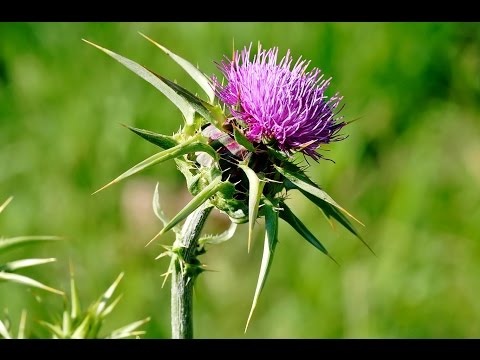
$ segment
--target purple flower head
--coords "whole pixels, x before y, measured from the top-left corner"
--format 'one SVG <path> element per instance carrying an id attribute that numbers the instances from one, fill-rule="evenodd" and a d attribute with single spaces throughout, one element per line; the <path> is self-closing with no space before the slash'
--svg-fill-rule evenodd
<path id="1" fill-rule="evenodd" d="M 277 65 L 278 47 L 264 51 L 259 44 L 258 53 L 250 61 L 251 43 L 249 48 L 245 47 L 240 54 L 236 50 L 232 61 L 225 56 L 224 61 L 216 64 L 228 82 L 223 87 L 214 76 L 213 79 L 216 95 L 227 107 L 239 125 L 243 128 L 248 139 L 253 142 L 262 142 L 273 145 L 285 152 L 300 151 L 311 156 L 316 160 L 322 156 L 315 151 L 320 145 L 341 139 L 336 133 L 347 123 L 341 121 L 342 117 L 336 117 L 335 109 L 343 98 L 337 94 L 329 98 L 324 93 L 330 83 L 330 79 L 324 80 L 320 70 L 314 67 L 310 72 L 305 71 L 310 63 L 300 57 L 292 68 L 292 57 L 289 50 Z"/>

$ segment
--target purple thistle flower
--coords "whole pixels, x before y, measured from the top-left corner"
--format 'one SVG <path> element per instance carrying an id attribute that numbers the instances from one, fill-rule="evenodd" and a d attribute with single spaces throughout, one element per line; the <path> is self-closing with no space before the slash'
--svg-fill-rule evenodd
<path id="1" fill-rule="evenodd" d="M 314 151 L 322 144 L 344 139 L 336 134 L 346 123 L 341 121 L 342 117 L 335 117 L 341 109 L 334 113 L 335 109 L 343 98 L 337 94 L 329 98 L 324 93 L 331 79 L 324 80 L 320 70 L 314 67 L 310 72 L 305 72 L 310 63 L 300 57 L 291 69 L 292 57 L 289 50 L 277 65 L 278 47 L 263 51 L 260 44 L 257 54 L 250 60 L 251 43 L 249 48 L 245 47 L 239 55 L 237 50 L 232 61 L 226 57 L 221 63 L 216 63 L 219 69 L 227 80 L 227 84 L 223 87 L 214 75 L 212 78 L 218 98 L 224 102 L 239 125 L 243 128 L 248 139 L 253 142 L 275 143 L 276 147 L 285 152 L 301 151 L 317 160 L 323 156 Z"/>

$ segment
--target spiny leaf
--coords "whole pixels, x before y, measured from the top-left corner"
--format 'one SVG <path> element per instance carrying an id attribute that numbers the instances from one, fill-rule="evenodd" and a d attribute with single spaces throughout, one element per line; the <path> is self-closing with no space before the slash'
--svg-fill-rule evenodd
<path id="1" fill-rule="evenodd" d="M 305 195 L 308 199 L 318 206 L 323 212 L 327 219 L 331 222 L 329 218 L 333 218 L 336 220 L 359 239 L 372 253 L 376 256 L 376 255 L 372 248 L 368 244 L 361 236 L 353 226 L 347 217 L 335 207 L 313 195 L 300 189 L 299 189 L 301 193 Z"/>
<path id="2" fill-rule="evenodd" d="M 88 334 L 93 322 L 91 313 L 89 313 L 85 316 L 84 320 L 81 323 L 70 336 L 71 339 L 83 339 L 87 338 Z"/>
<path id="3" fill-rule="evenodd" d="M 20 236 L 12 238 L 4 239 L 0 239 L 0 252 L 1 252 L 25 245 L 29 245 L 45 241 L 55 241 L 62 240 L 62 237 L 52 236 Z"/>
<path id="4" fill-rule="evenodd" d="M 0 270 L 9 272 L 13 272 L 19 269 L 38 265 L 49 263 L 56 261 L 56 259 L 54 258 L 47 258 L 43 259 L 25 259 L 9 262 L 2 266 L 0 266 Z"/>
<path id="5" fill-rule="evenodd" d="M 233 236 L 237 228 L 237 224 L 233 222 L 232 221 L 228 229 L 220 234 L 216 235 L 208 235 L 204 236 L 198 240 L 199 245 L 206 244 L 217 244 L 230 240 Z"/>
<path id="6" fill-rule="evenodd" d="M 60 326 L 52 324 L 42 320 L 40 320 L 39 323 L 43 326 L 48 329 L 55 335 L 59 338 L 62 339 L 66 336 Z"/>
<path id="7" fill-rule="evenodd" d="M 116 279 L 112 284 L 98 300 L 93 309 L 95 309 L 94 314 L 96 316 L 103 316 L 103 312 L 105 308 L 107 303 L 111 298 L 118 285 L 122 279 L 124 275 L 122 271 Z"/>
<path id="8" fill-rule="evenodd" d="M 162 81 L 157 75 L 141 65 L 131 60 L 93 43 L 82 38 L 82 40 L 102 51 L 116 60 L 133 72 L 148 82 L 160 91 L 171 101 L 177 106 L 182 113 L 188 125 L 189 124 L 193 124 L 194 120 L 194 109 L 184 98 L 180 96 Z"/>
<path id="9" fill-rule="evenodd" d="M 239 166 L 245 173 L 249 181 L 249 225 L 248 244 L 247 248 L 249 253 L 253 231 L 258 212 L 259 205 L 265 183 L 266 182 L 260 180 L 255 171 L 250 168 L 244 164 L 240 164 Z"/>
<path id="10" fill-rule="evenodd" d="M 152 242 L 158 237 L 171 229 L 187 217 L 205 202 L 212 196 L 220 190 L 224 185 L 221 181 L 221 177 L 217 177 L 208 185 L 202 190 L 181 210 L 170 221 L 163 229 L 148 242 L 146 246 L 147 246 Z"/>
<path id="11" fill-rule="evenodd" d="M 364 224 L 357 219 L 346 210 L 334 201 L 327 193 L 322 190 L 312 181 L 305 175 L 298 171 L 291 171 L 285 167 L 280 167 L 275 165 L 275 168 L 293 184 L 295 188 L 301 189 L 305 192 L 309 193 L 321 200 L 330 204 L 336 207 L 342 211 L 360 224 L 364 226 Z M 290 166 L 294 166 L 291 163 Z"/>
<path id="12" fill-rule="evenodd" d="M 63 315 L 62 330 L 64 334 L 68 334 L 72 332 L 71 331 L 72 320 L 67 310 L 65 309 L 63 313 Z"/>
<path id="13" fill-rule="evenodd" d="M 18 334 L 17 339 L 24 339 L 25 337 L 25 332 L 27 315 L 27 311 L 24 309 L 23 311 L 22 309 L 19 325 Z"/>
<path id="14" fill-rule="evenodd" d="M 154 74 L 173 90 L 177 94 L 187 101 L 191 105 L 194 110 L 208 121 L 218 127 L 221 124 L 217 124 L 224 118 L 223 112 L 218 112 L 220 108 L 210 104 L 204 101 L 196 96 L 186 89 L 179 85 L 167 79 L 160 75 L 154 73 L 153 71 L 149 70 Z"/>
<path id="15" fill-rule="evenodd" d="M 303 237 L 310 243 L 326 255 L 336 263 L 339 264 L 335 260 L 329 253 L 327 250 L 318 240 L 308 229 L 294 214 L 283 201 L 282 203 L 281 201 L 280 206 L 282 209 L 278 215 L 291 226 Z"/>
<path id="16" fill-rule="evenodd" d="M 132 127 L 127 125 L 123 125 L 136 134 L 148 141 L 164 149 L 168 149 L 178 145 L 180 143 L 171 136 L 160 134 L 147 130 Z"/>
<path id="17" fill-rule="evenodd" d="M 123 296 L 123 293 L 116 298 L 112 302 L 103 312 L 102 314 L 102 318 L 104 318 L 110 314 L 115 308 Z"/>
<path id="18" fill-rule="evenodd" d="M 139 172 L 159 163 L 178 157 L 189 153 L 193 153 L 197 151 L 201 151 L 206 152 L 218 159 L 218 154 L 209 145 L 199 142 L 195 138 L 191 138 L 190 140 L 169 149 L 160 152 L 144 160 L 131 168 L 104 186 L 93 193 L 92 195 L 97 193 L 118 182 Z"/>
<path id="19" fill-rule="evenodd" d="M 258 299 L 265 284 L 273 259 L 274 252 L 278 241 L 278 213 L 274 211 L 274 207 L 269 201 L 265 201 L 264 209 L 265 213 L 265 236 L 264 247 L 261 266 L 253 301 L 246 325 L 245 330 L 246 333 L 250 321 L 258 301 Z"/>
<path id="20" fill-rule="evenodd" d="M 196 67 L 192 64 L 186 60 L 175 54 L 166 48 L 140 32 L 140 35 L 147 39 L 163 51 L 169 56 L 187 72 L 198 84 L 204 91 L 207 95 L 210 102 L 212 103 L 214 99 L 215 95 L 213 88 L 210 83 L 209 79 Z"/>
<path id="21" fill-rule="evenodd" d="M 37 281 L 28 277 L 22 275 L 11 273 L 4 272 L 0 272 L 0 281 L 9 281 L 14 282 L 25 285 L 34 287 L 48 291 L 56 294 L 63 295 L 65 294 L 62 291 L 52 288 Z"/>
<path id="22" fill-rule="evenodd" d="M 73 265 L 70 263 L 70 285 L 71 295 L 70 293 L 71 301 L 71 310 L 70 314 L 72 319 L 75 320 L 80 317 L 81 311 L 81 306 L 77 288 L 76 283 L 74 277 Z"/>
<path id="23" fill-rule="evenodd" d="M 136 329 L 150 321 L 150 316 L 146 318 L 132 323 L 122 327 L 113 331 L 109 337 L 109 338 L 116 339 L 124 338 L 126 337 L 138 335 L 145 333 L 144 331 L 136 332 L 135 331 Z"/>
<path id="24" fill-rule="evenodd" d="M 13 198 L 13 196 L 11 196 L 1 205 L 0 206 L 0 213 L 5 209 L 12 200 Z"/>

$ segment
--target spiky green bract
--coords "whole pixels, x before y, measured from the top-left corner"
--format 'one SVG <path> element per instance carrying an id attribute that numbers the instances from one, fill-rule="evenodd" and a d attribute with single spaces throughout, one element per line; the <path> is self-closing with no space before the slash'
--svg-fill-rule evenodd
<path id="1" fill-rule="evenodd" d="M 63 295 L 63 292 L 46 285 L 30 277 L 15 273 L 19 270 L 28 267 L 36 266 L 45 264 L 55 262 L 56 258 L 34 258 L 32 259 L 24 259 L 11 261 L 4 264 L 0 263 L 0 282 L 11 282 L 37 288 L 51 292 L 56 294 Z M 60 240 L 60 237 L 52 236 L 17 236 L 19 237 L 5 238 L 0 238 L 0 255 L 2 255 L 8 251 L 14 249 L 37 244 Z M 12 196 L 0 205 L 0 214 L 6 208 L 13 198 Z"/>
<path id="2" fill-rule="evenodd" d="M 122 272 L 108 289 L 95 301 L 93 302 L 82 313 L 78 292 L 73 273 L 72 272 L 70 283 L 70 299 L 65 299 L 65 307 L 62 316 L 56 317 L 58 318 L 51 322 L 42 321 L 40 322 L 50 333 L 53 339 L 90 339 L 109 338 L 114 339 L 132 337 L 138 337 L 146 332 L 142 330 L 138 330 L 141 326 L 148 322 L 150 318 L 137 321 L 105 334 L 101 334 L 104 319 L 113 311 L 121 298 L 122 295 L 112 298 L 124 274 Z"/>
<path id="3" fill-rule="evenodd" d="M 329 142 L 345 122 L 337 126 L 330 117 L 330 111 L 318 107 L 324 105 L 320 92 L 315 93 L 316 104 L 308 104 L 310 96 L 303 96 L 301 89 L 312 91 L 308 82 L 316 77 L 304 78 L 300 68 L 294 69 L 297 82 L 290 82 L 291 87 L 300 84 L 298 97 L 292 100 L 288 92 L 282 94 L 299 106 L 298 111 L 291 114 L 301 116 L 301 124 L 290 123 L 289 131 L 296 134 L 303 131 L 299 126 L 303 124 L 310 129 L 309 135 L 322 134 L 329 130 L 329 140 L 314 138 L 301 142 L 282 135 L 281 123 L 276 123 L 275 136 L 262 137 L 262 142 L 258 140 L 231 108 L 236 108 L 242 104 L 232 103 L 226 107 L 230 113 L 225 112 L 225 101 L 216 103 L 212 91 L 212 81 L 188 61 L 142 34 L 146 38 L 182 67 L 207 95 L 207 99 L 203 100 L 175 82 L 168 79 L 127 58 L 87 41 L 144 79 L 165 95 L 181 112 L 185 121 L 181 129 L 170 137 L 142 129 L 128 127 L 132 132 L 164 150 L 139 163 L 118 177 L 111 184 L 119 181 L 161 162 L 173 159 L 186 180 L 186 185 L 193 198 L 169 221 L 160 207 L 158 189 L 156 189 L 153 202 L 155 214 L 159 217 L 164 227 L 155 237 L 173 229 L 177 236 L 177 241 L 181 236 L 180 223 L 202 209 L 215 208 L 228 215 L 232 223 L 230 230 L 219 236 L 200 237 L 195 252 L 195 258 L 188 262 L 178 261 L 183 249 L 178 247 L 179 241 L 160 255 L 172 257 L 166 276 L 174 272 L 173 264 L 180 264 L 198 272 L 192 279 L 204 269 L 196 257 L 205 251 L 205 245 L 221 242 L 230 238 L 238 224 L 248 222 L 248 249 L 254 236 L 254 225 L 258 218 L 265 217 L 265 241 L 262 263 L 254 298 L 247 324 L 251 319 L 272 263 L 274 251 L 279 237 L 278 230 L 279 217 L 285 221 L 305 240 L 332 259 L 331 255 L 317 238 L 290 209 L 285 202 L 290 190 L 296 190 L 321 209 L 329 221 L 334 220 L 363 241 L 359 233 L 351 223 L 349 217 L 358 221 L 306 175 L 305 168 L 301 168 L 294 162 L 295 154 L 307 153 L 319 159 L 321 155 L 311 153 L 320 143 Z M 264 99 L 250 103 L 278 103 L 280 107 L 271 110 L 279 111 L 288 115 L 291 109 L 277 99 Z M 329 115 L 321 118 L 316 124 L 307 123 L 314 114 L 303 113 L 300 109 L 314 109 Z M 269 86 L 261 83 L 251 73 L 248 77 L 257 87 Z M 289 64 L 284 64 L 282 79 L 288 80 Z M 269 78 L 275 86 L 279 85 L 275 77 Z M 257 121 L 249 118 L 244 120 L 248 123 Z M 228 98 L 223 91 L 222 100 Z M 254 113 L 263 109 L 250 109 Z M 242 71 L 250 71 L 247 65 Z M 321 128 L 322 123 L 327 124 L 325 129 Z M 240 101 L 242 95 L 235 93 Z M 214 80 L 216 87 L 221 83 Z"/>

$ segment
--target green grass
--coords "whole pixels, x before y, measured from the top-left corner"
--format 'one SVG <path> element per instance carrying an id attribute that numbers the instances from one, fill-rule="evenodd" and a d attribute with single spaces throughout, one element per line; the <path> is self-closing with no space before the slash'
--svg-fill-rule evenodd
<path id="1" fill-rule="evenodd" d="M 160 197 L 170 218 L 191 199 L 173 161 L 152 168 L 91 197 L 91 193 L 158 149 L 126 130 L 121 123 L 170 135 L 182 122 L 180 113 L 161 93 L 110 58 L 80 40 L 84 38 L 126 56 L 200 94 L 201 90 L 173 61 L 137 33 L 142 32 L 188 60 L 198 64 L 206 74 L 218 73 L 213 62 L 231 54 L 233 38 L 237 47 L 261 41 L 264 47 L 279 46 L 282 52 L 290 48 L 295 57 L 302 55 L 333 78 L 330 90 L 343 93 L 345 120 L 360 119 L 344 129 L 350 138 L 330 146 L 327 156 L 336 161 L 313 164 L 308 174 L 334 198 L 367 225 L 360 231 L 379 256 L 375 258 L 355 237 L 339 226 L 333 231 L 317 208 L 293 192 L 288 204 L 341 264 L 340 268 L 297 236 L 285 223 L 281 222 L 276 258 L 246 335 L 243 331 L 255 289 L 262 249 L 261 227 L 257 225 L 250 255 L 247 251 L 248 225 L 241 225 L 232 241 L 211 247 L 203 259 L 212 270 L 199 277 L 195 294 L 195 336 L 201 338 L 263 337 L 326 338 L 480 337 L 480 193 L 480 25 L 475 23 L 1 23 L 0 35 L 0 198 L 16 197 L 0 218 L 0 232 L 3 236 L 49 234 L 66 237 L 59 245 L 10 252 L 8 258 L 57 257 L 57 263 L 25 273 L 63 290 L 68 289 L 68 260 L 74 263 L 80 296 L 86 302 L 108 287 L 118 273 L 126 271 L 119 291 L 125 294 L 106 325 L 109 330 L 150 315 L 146 338 L 169 337 L 169 287 L 159 288 L 169 260 L 153 260 L 174 237 L 169 232 L 148 248 L 143 247 L 162 227 L 150 207 L 156 181 L 160 182 Z M 0 309 L 8 307 L 17 324 L 22 308 L 29 308 L 29 319 L 49 319 L 50 313 L 63 310 L 62 298 L 13 284 L 0 284 Z M 207 231 L 223 231 L 229 224 L 218 212 L 209 219 Z M 40 329 L 34 336 L 46 336 Z"/>

